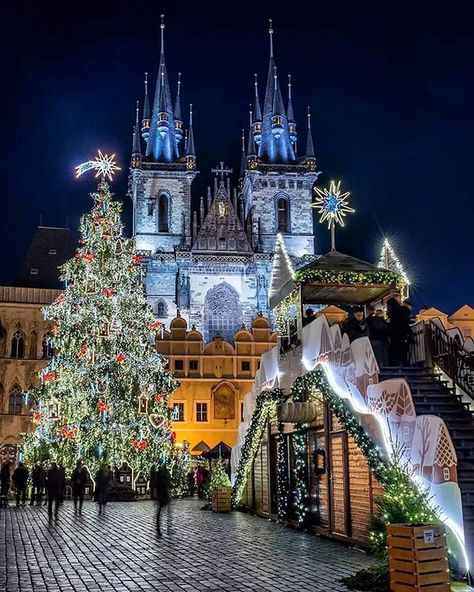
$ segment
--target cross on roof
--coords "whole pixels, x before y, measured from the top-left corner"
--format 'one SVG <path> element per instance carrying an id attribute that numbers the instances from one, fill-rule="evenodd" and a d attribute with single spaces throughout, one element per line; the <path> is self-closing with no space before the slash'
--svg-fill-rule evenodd
<path id="1" fill-rule="evenodd" d="M 234 171 L 232 169 L 224 168 L 224 163 L 225 162 L 221 161 L 218 168 L 214 168 L 210 171 L 214 173 L 220 178 L 221 182 L 223 182 L 225 178 L 225 175 L 230 174 Z"/>

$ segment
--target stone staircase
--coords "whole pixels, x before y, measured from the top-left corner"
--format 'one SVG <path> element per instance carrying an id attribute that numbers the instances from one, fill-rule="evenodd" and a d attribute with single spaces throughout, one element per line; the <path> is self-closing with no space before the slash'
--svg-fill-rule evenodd
<path id="1" fill-rule="evenodd" d="M 440 375 L 427 368 L 413 367 L 384 367 L 380 374 L 379 381 L 394 378 L 405 378 L 409 384 L 416 410 L 417 415 L 429 414 L 441 417 L 444 421 L 450 433 L 458 458 L 458 481 L 461 491 L 466 539 L 470 561 L 474 564 L 474 416 L 470 405 L 463 402 L 461 396 L 455 394 L 446 381 L 441 379 Z"/>

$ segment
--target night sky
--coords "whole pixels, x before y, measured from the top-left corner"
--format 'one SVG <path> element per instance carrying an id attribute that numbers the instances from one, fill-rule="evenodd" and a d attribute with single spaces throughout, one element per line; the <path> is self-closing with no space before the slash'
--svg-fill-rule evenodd
<path id="1" fill-rule="evenodd" d="M 275 56 L 282 86 L 289 72 L 293 77 L 293 96 L 300 137 L 300 152 L 306 141 L 305 106 L 311 105 L 315 147 L 323 185 L 333 178 L 341 179 L 357 212 L 338 233 L 337 249 L 370 261 L 378 260 L 383 235 L 390 237 L 413 282 L 414 306 L 432 305 L 451 313 L 466 302 L 474 306 L 472 160 L 474 153 L 474 35 L 470 16 L 456 11 L 454 3 L 439 11 L 409 3 L 379 3 L 373 6 L 354 3 L 299 3 L 278 12 L 272 4 L 234 2 L 215 10 L 203 3 L 105 2 L 67 3 L 62 10 L 54 10 L 44 3 L 11 3 L 2 14 L 2 147 L 1 284 L 12 285 L 40 215 L 44 225 L 77 227 L 80 215 L 92 205 L 87 193 L 95 188 L 92 175 L 74 180 L 73 166 L 93 156 L 97 147 L 116 153 L 123 169 L 113 186 L 118 197 L 125 197 L 136 98 L 142 100 L 144 71 L 149 71 L 154 85 L 158 63 L 160 12 L 166 15 L 166 61 L 171 84 L 175 89 L 177 72 L 182 71 L 182 105 L 192 102 L 199 175 L 193 199 L 197 200 L 211 178 L 209 170 L 221 160 L 239 170 L 241 128 L 248 125 L 248 106 L 253 98 L 253 73 L 259 73 L 261 99 L 268 65 L 268 16 L 274 19 Z M 317 225 L 317 252 L 329 250 L 329 237 L 326 227 Z M 125 214 L 130 219 L 130 201 L 125 198 Z"/>

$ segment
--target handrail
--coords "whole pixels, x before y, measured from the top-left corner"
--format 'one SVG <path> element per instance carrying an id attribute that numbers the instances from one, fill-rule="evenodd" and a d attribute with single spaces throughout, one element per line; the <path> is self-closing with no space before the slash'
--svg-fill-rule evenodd
<path id="1" fill-rule="evenodd" d="M 415 364 L 424 363 L 427 367 L 439 366 L 452 381 L 454 386 L 459 388 L 474 401 L 474 353 L 466 351 L 458 340 L 449 336 L 446 330 L 430 319 L 412 326 L 413 343 L 411 349 L 411 362 Z"/>

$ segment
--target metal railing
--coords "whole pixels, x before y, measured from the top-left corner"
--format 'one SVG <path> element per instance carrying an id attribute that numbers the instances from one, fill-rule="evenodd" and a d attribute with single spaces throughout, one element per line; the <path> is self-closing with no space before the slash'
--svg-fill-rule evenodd
<path id="1" fill-rule="evenodd" d="M 432 368 L 437 365 L 452 381 L 454 386 L 459 388 L 474 401 L 474 353 L 466 351 L 458 340 L 450 336 L 444 328 L 431 320 L 416 323 L 412 328 L 413 341 L 410 348 L 410 355 L 411 363 L 415 365 L 421 365 Z"/>

